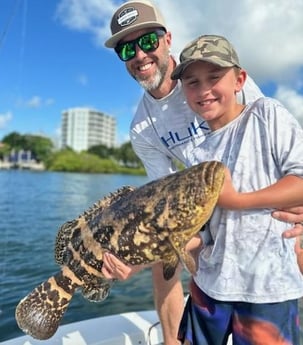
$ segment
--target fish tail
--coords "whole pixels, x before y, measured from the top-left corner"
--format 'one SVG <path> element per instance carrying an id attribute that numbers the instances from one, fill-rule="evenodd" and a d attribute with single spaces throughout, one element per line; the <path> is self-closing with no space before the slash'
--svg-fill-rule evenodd
<path id="1" fill-rule="evenodd" d="M 17 304 L 15 315 L 18 326 L 27 334 L 28 334 L 34 338 L 42 340 L 47 339 L 54 335 L 64 314 L 75 291 L 79 285 L 75 283 L 61 271 L 56 275 L 50 278 L 38 286 Z"/>

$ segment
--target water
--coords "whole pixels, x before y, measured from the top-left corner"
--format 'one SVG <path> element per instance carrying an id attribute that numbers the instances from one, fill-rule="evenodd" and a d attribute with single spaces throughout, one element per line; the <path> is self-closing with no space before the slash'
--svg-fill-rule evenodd
<path id="1" fill-rule="evenodd" d="M 0 305 L 0 342 L 9 339 L 23 335 L 15 321 L 14 314 L 17 303 L 35 287 L 58 270 L 58 266 L 54 263 L 53 254 L 54 242 L 58 227 L 66 221 L 76 217 L 100 198 L 124 185 L 139 186 L 147 182 L 147 177 L 140 176 L 91 174 L 20 171 L 16 170 L 8 171 L 0 170 Z M 114 286 L 110 295 L 104 302 L 97 304 L 88 302 L 79 293 L 74 297 L 63 319 L 62 324 L 116 313 L 149 309 L 153 309 L 153 300 L 150 269 L 141 272 L 126 282 L 117 282 Z"/>
<path id="2" fill-rule="evenodd" d="M 0 342 L 23 334 L 17 326 L 14 316 L 15 308 L 18 302 L 37 285 L 58 270 L 53 258 L 53 250 L 56 233 L 59 226 L 66 221 L 76 217 L 100 198 L 124 185 L 138 186 L 147 182 L 147 177 L 143 176 L 67 173 L 21 171 L 16 170 L 8 171 L 0 171 L 0 231 L 1 235 L 0 240 Z M 64 317 L 63 323 L 68 323 L 94 317 L 123 312 L 153 308 L 153 301 L 150 274 L 147 269 L 126 282 L 118 282 L 114 287 L 111 294 L 107 300 L 99 304 L 87 302 L 79 293 L 74 297 Z M 138 296 L 140 296 L 140 300 L 138 304 Z"/>

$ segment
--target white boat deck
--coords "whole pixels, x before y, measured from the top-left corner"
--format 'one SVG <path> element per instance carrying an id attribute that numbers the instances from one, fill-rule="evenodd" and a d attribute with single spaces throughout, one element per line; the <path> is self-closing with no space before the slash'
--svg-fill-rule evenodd
<path id="1" fill-rule="evenodd" d="M 47 340 L 40 341 L 36 340 L 29 336 L 24 336 L 1 342 L 0 345 L 88 345 L 158 345 L 163 344 L 163 340 L 160 326 L 157 315 L 155 311 L 143 311 L 141 312 L 133 312 L 115 315 L 96 318 L 64 325 L 60 327 L 54 336 Z"/>
<path id="2" fill-rule="evenodd" d="M 156 311 L 150 310 L 151 311 L 132 312 L 113 315 L 90 319 L 60 326 L 54 336 L 47 340 L 36 340 L 29 336 L 23 336 L 2 342 L 0 342 L 0 345 L 163 345 L 163 338 L 160 325 Z M 227 345 L 231 345 L 232 342 L 230 337 Z"/>

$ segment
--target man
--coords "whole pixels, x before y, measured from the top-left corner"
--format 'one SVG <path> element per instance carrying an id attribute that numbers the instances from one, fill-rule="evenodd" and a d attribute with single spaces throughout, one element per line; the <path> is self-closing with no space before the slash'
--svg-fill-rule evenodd
<path id="1" fill-rule="evenodd" d="M 187 105 L 179 82 L 171 80 L 170 76 L 176 65 L 174 58 L 170 55 L 171 39 L 171 33 L 167 30 L 165 22 L 159 10 L 148 0 L 126 1 L 117 9 L 112 18 L 111 25 L 112 36 L 104 43 L 109 48 L 114 48 L 120 59 L 124 61 L 129 74 L 144 88 L 145 92 L 139 104 L 130 128 L 130 136 L 134 151 L 142 161 L 150 179 L 155 179 L 176 171 L 175 160 L 179 161 L 189 167 L 192 163 L 192 150 L 203 141 L 205 135 L 209 130 L 205 122 L 191 111 Z M 180 344 L 177 340 L 177 333 L 184 306 L 183 301 L 183 291 L 180 279 L 181 267 L 171 280 L 165 281 L 162 274 L 162 264 L 157 264 L 152 267 L 155 305 L 159 315 L 163 331 L 165 345 L 173 345 Z M 105 257 L 103 272 L 107 277 L 115 277 L 119 279 L 126 279 L 130 274 L 135 272 L 137 268 L 126 268 L 122 263 L 111 257 Z M 242 92 L 237 95 L 240 102 L 245 104 L 262 96 L 261 92 L 252 80 L 248 78 Z M 292 213 L 279 211 L 275 216 L 282 220 L 292 222 L 303 222 L 303 207 L 294 209 Z M 296 236 L 303 233 L 301 225 L 297 225 L 284 234 L 287 236 Z M 199 238 L 193 240 L 199 245 Z"/>

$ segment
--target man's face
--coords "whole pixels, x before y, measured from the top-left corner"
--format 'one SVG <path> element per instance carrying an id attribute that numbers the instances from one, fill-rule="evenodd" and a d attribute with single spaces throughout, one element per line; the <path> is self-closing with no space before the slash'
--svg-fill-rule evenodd
<path id="1" fill-rule="evenodd" d="M 159 37 L 159 44 L 158 48 L 154 51 L 150 52 L 145 52 L 136 44 L 136 53 L 135 57 L 125 63 L 128 71 L 133 78 L 138 81 L 141 86 L 148 91 L 152 91 L 158 88 L 162 83 L 165 77 L 166 73 L 168 69 L 169 59 L 169 50 L 171 42 L 171 36 L 169 32 L 164 35 Z M 123 38 L 120 43 L 134 40 L 143 35 L 154 31 L 154 28 L 148 28 L 146 29 L 139 30 L 128 35 Z"/>

